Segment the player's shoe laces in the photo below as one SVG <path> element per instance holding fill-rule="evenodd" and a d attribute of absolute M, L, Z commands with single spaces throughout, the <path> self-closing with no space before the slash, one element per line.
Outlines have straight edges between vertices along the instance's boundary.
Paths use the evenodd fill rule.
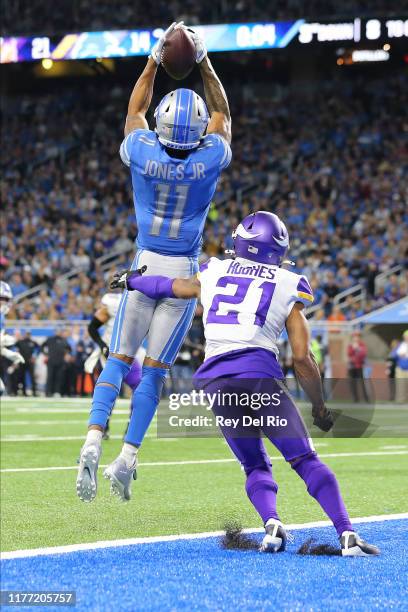
<path fill-rule="evenodd" d="M 129 501 L 131 497 L 131 486 L 132 480 L 136 480 L 137 476 L 136 470 L 137 462 L 136 457 L 134 463 L 131 467 L 128 467 L 124 458 L 120 456 L 110 464 L 104 471 L 104 477 L 111 481 L 110 493 L 118 497 L 123 501 Z"/>
<path fill-rule="evenodd" d="M 287 534 L 282 524 L 279 520 L 271 518 L 273 519 L 269 519 L 265 525 L 265 535 L 259 548 L 260 552 L 266 552 L 270 553 L 281 552 L 285 550 L 287 539 Z"/>
<path fill-rule="evenodd" d="M 85 502 L 92 502 L 96 496 L 97 490 L 97 472 L 101 451 L 101 447 L 95 444 L 86 444 L 81 450 L 79 461 L 79 467 L 76 485 L 77 494 L 80 499 Z"/>
<path fill-rule="evenodd" d="M 363 556 L 380 555 L 380 550 L 376 546 L 368 544 L 368 543 L 361 539 L 357 533 L 349 531 L 344 531 L 340 537 L 340 542 L 341 546 L 342 556 Z"/>

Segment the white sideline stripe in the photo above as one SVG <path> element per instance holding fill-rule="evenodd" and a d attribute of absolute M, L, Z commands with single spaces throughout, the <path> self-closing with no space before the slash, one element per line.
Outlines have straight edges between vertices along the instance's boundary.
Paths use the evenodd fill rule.
<path fill-rule="evenodd" d="M 25 435 L 23 434 L 18 436 L 16 435 L 12 435 L 6 436 L 0 439 L 0 443 L 6 443 L 10 442 L 14 443 L 37 442 L 62 441 L 84 441 L 84 435 L 78 436 L 49 436 L 42 437 L 34 435 L 29 434 Z M 110 435 L 111 440 L 123 440 L 123 435 L 116 434 L 114 435 Z M 146 434 L 145 438 L 149 438 L 152 437 L 156 438 L 155 434 Z"/>
<path fill-rule="evenodd" d="M 383 450 L 401 449 L 407 449 L 408 447 L 407 445 L 389 445 L 385 446 L 381 446 L 380 449 Z"/>
<path fill-rule="evenodd" d="M 1 422 L 2 427 L 15 426 L 55 426 L 78 425 L 86 426 L 87 419 L 75 420 L 61 420 L 56 419 L 52 420 L 42 420 L 38 421 L 14 420 L 5 420 Z M 128 419 L 122 419 L 114 418 L 115 423 L 127 423 Z"/>
<path fill-rule="evenodd" d="M 15 415 L 15 413 L 22 414 L 62 414 L 66 415 L 77 414 L 84 414 L 89 415 L 90 409 L 84 408 L 73 408 L 69 409 L 59 408 L 33 408 L 21 407 L 14 410 L 8 410 L 6 409 L 1 411 L 3 416 L 10 415 Z M 123 414 L 121 415 L 129 414 L 129 409 L 126 410 L 122 409 L 115 409 L 113 413 L 117 415 Z"/>
<path fill-rule="evenodd" d="M 224 458 L 220 459 L 187 460 L 162 462 L 143 462 L 138 464 L 138 467 L 151 467 L 176 466 L 206 464 L 229 463 L 237 463 L 236 458 Z M 394 451 L 388 452 L 372 451 L 374 452 L 348 453 L 327 453 L 319 454 L 319 458 L 340 458 L 376 456 L 408 455 L 408 451 Z M 0 469 L 0 473 L 38 472 L 45 471 L 53 471 L 76 470 L 79 466 L 74 466 L 39 467 L 29 468 L 8 468 Z M 273 461 L 280 460 L 284 460 L 282 455 L 269 457 Z M 106 467 L 106 465 L 100 465 L 99 467 Z"/>
<path fill-rule="evenodd" d="M 204 539 L 223 536 L 225 531 L 208 532 L 144 537 L 102 541 L 90 543 L 82 543 L 69 545 L 12 551 L 8 551 L 0 553 L 1 560 L 60 554 L 106 548 L 112 548 L 144 544 L 150 544 L 185 540 Z M 380 522 L 390 520 L 397 520 L 408 519 L 408 513 L 395 513 L 397 514 L 380 515 L 376 515 L 364 517 L 355 517 L 351 519 L 353 523 L 367 523 Z M 316 521 L 298 524 L 289 524 L 285 526 L 288 531 L 332 526 L 332 522 L 328 520 Z M 243 530 L 244 533 L 259 533 L 265 530 L 262 528 L 248 528 Z"/>

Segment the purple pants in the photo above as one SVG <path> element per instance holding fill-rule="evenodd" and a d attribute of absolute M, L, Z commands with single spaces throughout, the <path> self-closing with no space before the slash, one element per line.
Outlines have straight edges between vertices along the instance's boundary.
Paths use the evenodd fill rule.
<path fill-rule="evenodd" d="M 142 367 L 136 359 L 132 365 L 128 373 L 124 379 L 124 382 L 134 391 L 139 384 L 142 377 Z"/>
<path fill-rule="evenodd" d="M 279 519 L 276 507 L 276 499 L 278 487 L 272 476 L 271 462 L 264 445 L 262 435 L 268 438 L 303 480 L 310 495 L 315 498 L 332 521 L 339 535 L 353 529 L 339 489 L 336 477 L 330 469 L 318 458 L 301 416 L 289 393 L 280 380 L 270 379 L 243 379 L 242 373 L 227 379 L 221 379 L 201 381 L 201 385 L 207 393 L 219 393 L 226 397 L 233 397 L 234 392 L 239 394 L 239 401 L 226 407 L 225 403 L 217 400 L 213 408 L 214 414 L 218 417 L 224 419 L 224 424 L 220 424 L 221 431 L 232 451 L 243 467 L 247 478 L 245 486 L 248 497 L 265 524 L 271 518 Z M 254 393 L 277 397 L 278 406 L 273 401 L 260 407 L 255 411 L 241 402 L 246 390 L 252 398 Z M 276 425 L 277 417 L 285 418 L 287 426 Z M 239 425 L 229 425 L 234 417 L 240 421 Z M 275 421 L 271 424 L 268 418 L 274 417 Z"/>

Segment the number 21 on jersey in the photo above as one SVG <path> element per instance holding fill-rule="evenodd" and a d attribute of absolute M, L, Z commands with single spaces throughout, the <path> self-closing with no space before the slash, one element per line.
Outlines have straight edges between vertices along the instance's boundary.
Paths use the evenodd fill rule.
<path fill-rule="evenodd" d="M 276 284 L 270 281 L 266 281 L 258 285 L 255 279 L 245 278 L 233 276 L 224 276 L 219 279 L 217 283 L 217 287 L 235 286 L 235 290 L 232 295 L 220 294 L 215 295 L 208 313 L 206 323 L 229 324 L 240 324 L 239 317 L 241 313 L 248 316 L 252 314 L 254 318 L 253 324 L 263 328 L 272 299 L 275 290 Z"/>

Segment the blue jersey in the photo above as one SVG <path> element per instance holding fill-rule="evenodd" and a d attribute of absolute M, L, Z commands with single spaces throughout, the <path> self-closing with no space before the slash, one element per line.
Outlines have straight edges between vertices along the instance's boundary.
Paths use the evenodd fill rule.
<path fill-rule="evenodd" d="M 120 150 L 121 159 L 131 170 L 136 219 L 138 227 L 137 247 L 165 255 L 194 257 L 199 254 L 202 241 L 202 235 L 211 200 L 214 194 L 221 171 L 228 166 L 231 160 L 231 150 L 229 144 L 219 134 L 210 134 L 204 137 L 198 147 L 192 150 L 185 159 L 172 158 L 160 143 L 155 133 L 150 130 L 139 129 L 130 133 L 123 141 Z"/>

